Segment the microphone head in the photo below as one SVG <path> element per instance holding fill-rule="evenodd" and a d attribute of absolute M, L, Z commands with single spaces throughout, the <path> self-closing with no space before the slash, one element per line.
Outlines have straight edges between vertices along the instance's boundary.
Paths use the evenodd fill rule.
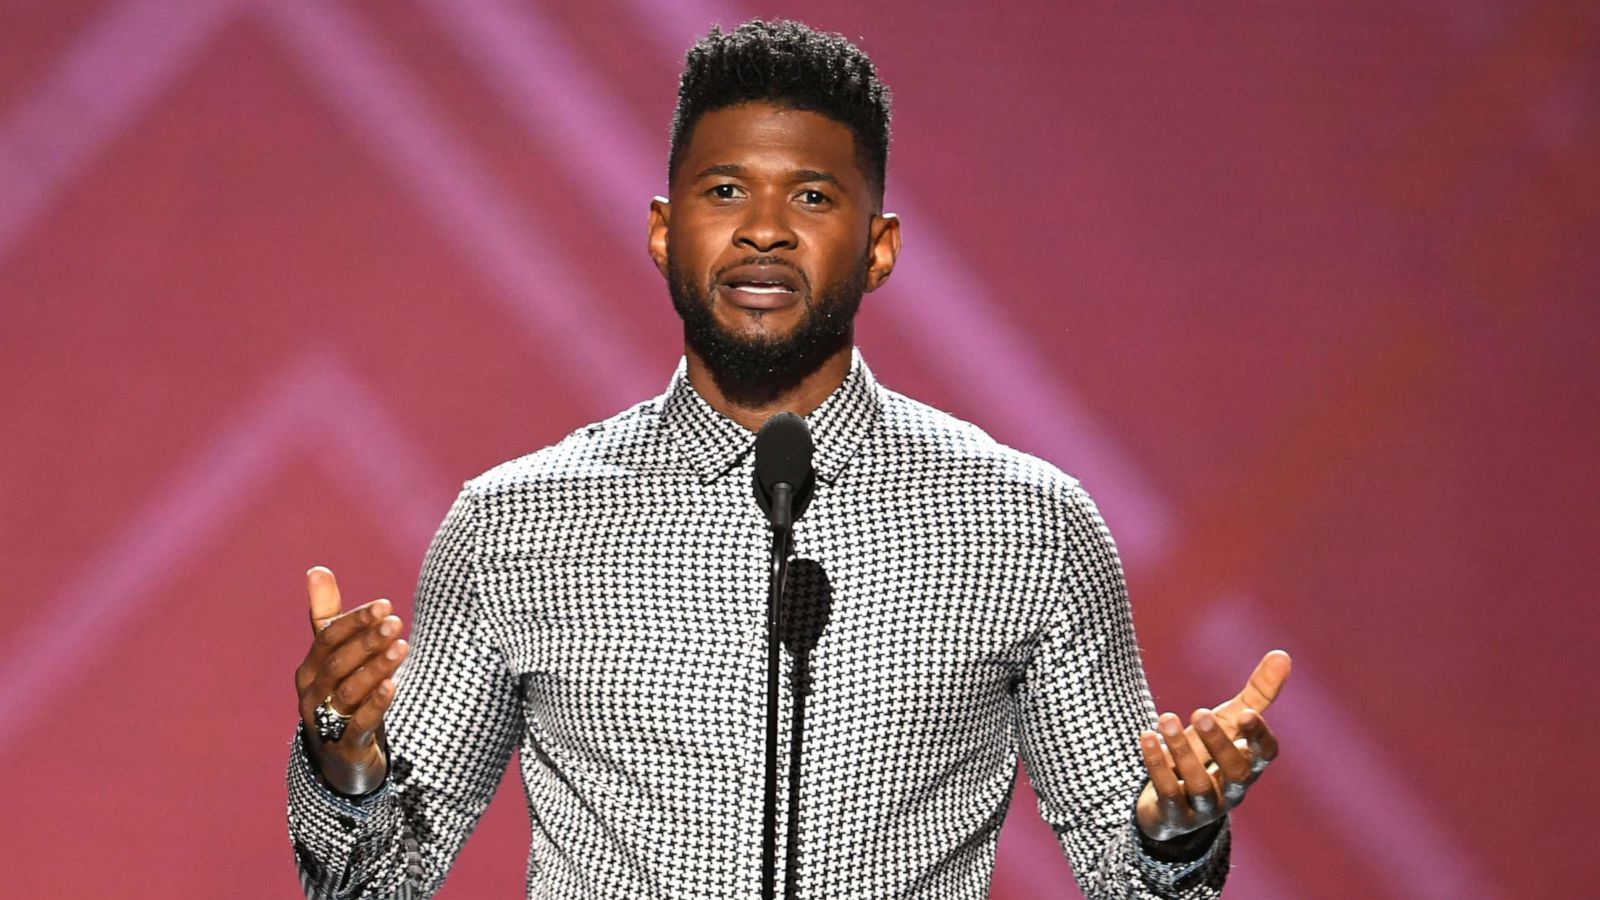
<path fill-rule="evenodd" d="M 780 412 L 769 418 L 758 433 L 755 443 L 754 490 L 757 503 L 773 524 L 790 524 L 799 518 L 808 504 L 814 488 L 814 444 L 804 419 L 790 412 Z M 793 501 L 787 523 L 781 522 L 781 511 L 774 509 L 773 490 L 777 484 L 788 484 L 793 490 Z"/>

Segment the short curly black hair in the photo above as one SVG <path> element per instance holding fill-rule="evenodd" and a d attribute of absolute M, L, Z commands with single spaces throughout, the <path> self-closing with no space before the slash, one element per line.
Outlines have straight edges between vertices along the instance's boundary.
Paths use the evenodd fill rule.
<path fill-rule="evenodd" d="M 891 95 L 867 55 L 842 35 L 815 30 L 804 24 L 788 20 L 764 21 L 756 18 L 726 33 L 715 26 L 687 52 L 672 124 L 668 174 L 670 183 L 699 119 L 708 112 L 751 102 L 765 102 L 786 108 L 816 112 L 846 125 L 853 133 L 857 160 L 878 203 L 882 202 L 890 137 Z"/>

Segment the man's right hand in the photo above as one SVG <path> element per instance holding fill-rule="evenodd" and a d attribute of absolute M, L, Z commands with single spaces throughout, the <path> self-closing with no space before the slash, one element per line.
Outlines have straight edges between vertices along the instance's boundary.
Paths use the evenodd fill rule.
<path fill-rule="evenodd" d="M 380 787 L 388 769 L 381 738 L 383 718 L 395 696 L 396 682 L 392 677 L 410 649 L 400 635 L 404 623 L 392 613 L 390 601 L 381 598 L 343 613 L 340 593 L 332 571 L 318 565 L 306 573 L 313 641 L 305 660 L 296 671 L 296 683 L 307 751 L 326 784 L 339 793 L 358 796 Z M 339 741 L 322 741 L 319 734 L 314 710 L 329 696 L 335 712 L 352 714 Z"/>

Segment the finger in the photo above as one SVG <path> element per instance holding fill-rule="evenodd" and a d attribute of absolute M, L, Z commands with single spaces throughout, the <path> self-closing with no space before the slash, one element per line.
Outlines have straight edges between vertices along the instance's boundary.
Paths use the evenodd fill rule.
<path fill-rule="evenodd" d="M 408 644 L 403 640 L 397 640 L 337 684 L 331 691 L 335 711 L 358 710 L 376 687 L 395 673 L 408 652 Z"/>
<path fill-rule="evenodd" d="M 1272 761 L 1278 757 L 1280 750 L 1279 742 L 1261 715 L 1253 710 L 1246 710 L 1241 717 L 1240 727 L 1241 737 L 1246 743 L 1250 756 L 1252 775 L 1258 775 Z"/>
<path fill-rule="evenodd" d="M 314 632 L 319 632 L 329 624 L 340 612 L 342 608 L 341 596 L 333 573 L 325 567 L 315 566 L 306 572 L 310 619 Z"/>
<path fill-rule="evenodd" d="M 381 654 L 392 644 L 399 639 L 402 624 L 398 617 L 392 615 L 359 631 L 328 654 L 319 673 L 319 679 L 327 678 L 325 688 L 330 693 L 338 684 L 372 659 Z"/>
<path fill-rule="evenodd" d="M 1292 669 L 1292 660 L 1285 651 L 1278 649 L 1266 654 L 1249 677 L 1246 685 L 1235 698 L 1242 706 L 1263 713 L 1277 698 Z"/>
<path fill-rule="evenodd" d="M 1184 729 L 1184 736 L 1191 749 L 1200 760 L 1202 764 L 1209 765 L 1213 760 L 1207 745 L 1203 742 L 1194 725 L 1190 725 Z"/>
<path fill-rule="evenodd" d="M 313 643 L 313 652 L 320 651 L 319 655 L 324 656 L 351 640 L 380 625 L 392 612 L 392 604 L 386 598 L 380 598 L 335 617 L 317 635 Z"/>
<path fill-rule="evenodd" d="M 1231 807 L 1243 799 L 1244 790 L 1249 784 L 1252 774 L 1250 763 L 1245 752 L 1230 740 L 1211 711 L 1202 709 L 1196 711 L 1194 718 L 1197 733 L 1208 749 L 1222 779 L 1221 794 L 1224 803 Z"/>
<path fill-rule="evenodd" d="M 1183 787 L 1191 806 L 1202 819 L 1208 821 L 1216 815 L 1219 798 L 1212 778 L 1185 735 L 1181 721 L 1176 715 L 1169 713 L 1160 717 L 1159 726 L 1178 773 L 1183 781 Z"/>
<path fill-rule="evenodd" d="M 392 606 L 387 599 L 379 599 L 368 603 L 337 616 L 320 631 L 316 635 L 301 666 L 296 670 L 296 689 L 304 693 L 322 675 L 328 658 L 337 648 L 376 625 L 380 625 L 389 616 Z"/>
<path fill-rule="evenodd" d="M 330 648 L 315 648 L 301 668 L 310 672 L 310 680 L 301 691 L 302 705 L 313 708 L 332 693 L 337 685 L 399 638 L 403 623 L 397 617 L 390 615 L 377 622 L 370 622 L 360 627 L 338 646 Z M 346 707 L 335 707 L 342 712 Z"/>
<path fill-rule="evenodd" d="M 384 716 L 391 705 L 396 692 L 396 681 L 386 678 L 375 686 L 352 716 L 339 743 L 355 747 L 364 747 L 372 741 L 383 720 Z"/>
<path fill-rule="evenodd" d="M 1167 806 L 1176 805 L 1182 798 L 1182 789 L 1159 736 L 1154 731 L 1145 731 L 1140 736 L 1140 749 L 1152 788 L 1161 802 Z"/>

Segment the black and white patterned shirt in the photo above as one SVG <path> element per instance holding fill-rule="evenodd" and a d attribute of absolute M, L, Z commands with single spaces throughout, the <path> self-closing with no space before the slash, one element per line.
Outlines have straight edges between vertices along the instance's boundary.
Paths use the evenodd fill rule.
<path fill-rule="evenodd" d="M 433 542 L 418 585 L 412 646 L 387 723 L 391 770 L 383 788 L 355 802 L 328 791 L 311 773 L 297 735 L 288 772 L 290 830 L 306 892 L 313 897 L 423 896 L 436 890 L 518 749 L 532 827 L 526 891 L 530 898 L 747 898 L 759 895 L 765 754 L 766 610 L 771 532 L 751 493 L 753 434 L 709 407 L 679 366 L 667 393 L 467 482 Z M 1131 810 L 1144 780 L 1137 735 L 1156 719 L 1137 649 L 1120 563 L 1102 517 L 1078 483 L 1047 463 L 996 443 L 977 428 L 879 386 L 857 353 L 846 381 L 808 419 L 817 447 L 815 498 L 795 529 L 780 689 L 779 888 L 798 898 L 985 898 L 1019 757 L 1088 897 L 1216 897 L 1227 873 L 1227 825 L 1197 862 L 1161 863 L 1143 853 Z"/>

